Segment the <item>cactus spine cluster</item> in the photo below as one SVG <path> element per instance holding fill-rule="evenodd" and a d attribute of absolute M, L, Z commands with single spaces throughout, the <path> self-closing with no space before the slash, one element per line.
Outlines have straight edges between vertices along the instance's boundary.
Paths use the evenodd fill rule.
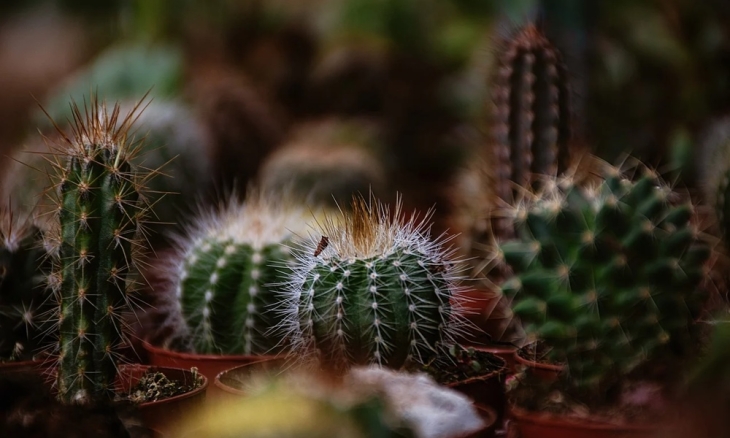
<path fill-rule="evenodd" d="M 298 234 L 306 232 L 308 222 L 305 210 L 289 202 L 252 192 L 244 202 L 232 201 L 218 212 L 199 219 L 189 238 L 182 241 L 182 256 L 172 274 L 176 277 L 175 293 L 195 350 L 204 354 L 271 354 L 280 352 L 285 343 L 272 328 L 276 325 L 276 316 L 272 309 L 279 298 L 274 292 L 275 285 L 285 283 L 293 258 L 290 248 Z"/>
<path fill-rule="evenodd" d="M 354 198 L 351 213 L 336 222 L 329 217 L 322 225 L 321 234 L 315 236 L 297 255 L 298 260 L 289 289 L 290 294 L 283 326 L 288 327 L 295 342 L 295 349 L 304 357 L 316 356 L 323 365 L 340 371 L 354 364 L 374 364 L 397 368 L 406 364 L 423 363 L 451 342 L 452 336 L 460 327 L 456 303 L 449 302 L 455 293 L 457 276 L 448 251 L 444 251 L 439 240 L 433 241 L 428 238 L 428 216 L 420 221 L 413 217 L 405 222 L 399 202 L 392 216 L 386 206 L 376 201 Z"/>
<path fill-rule="evenodd" d="M 507 43 L 507 47 L 500 58 L 494 93 L 493 158 L 496 193 L 504 201 L 511 202 L 513 198 L 512 183 L 529 189 L 535 181 L 535 174 L 558 175 L 567 169 L 569 156 L 568 145 L 570 133 L 570 112 L 567 73 L 559 52 L 534 24 L 529 24 Z"/>
<path fill-rule="evenodd" d="M 121 119 L 118 104 L 109 113 L 105 104 L 94 101 L 82 111 L 73 104 L 74 123 L 72 134 L 57 152 L 58 170 L 56 183 L 57 227 L 49 237 L 49 243 L 53 246 L 54 268 L 51 284 L 55 287 L 59 303 L 59 349 L 57 384 L 59 398 L 65 402 L 82 403 L 107 399 L 113 397 L 113 384 L 117 374 L 116 352 L 123 342 L 122 313 L 129 309 L 128 275 L 134 268 L 133 256 L 143 247 L 140 239 L 141 221 L 146 208 L 140 193 L 142 181 L 129 162 L 137 147 L 127 142 L 126 134 L 135 118 L 138 107 Z"/>
<path fill-rule="evenodd" d="M 543 340 L 551 349 L 547 358 L 554 362 L 567 364 L 567 382 L 575 388 L 592 389 L 601 388 L 651 358 L 686 347 L 692 324 L 702 300 L 698 285 L 705 275 L 705 261 L 709 258 L 710 249 L 698 236 L 698 231 L 692 223 L 693 207 L 690 203 L 678 203 L 676 194 L 653 173 L 647 171 L 634 182 L 622 176 L 616 168 L 610 167 L 603 172 L 604 180 L 582 186 L 576 185 L 570 177 L 548 183 L 536 197 L 516 209 L 515 222 L 519 240 L 502 244 L 501 253 L 517 275 L 503 284 L 504 295 L 514 298 L 513 310 L 521 319 L 529 336 Z"/>
<path fill-rule="evenodd" d="M 47 321 L 55 306 L 52 295 L 46 285 L 48 273 L 46 252 L 43 247 L 41 232 L 28 218 L 21 219 L 14 215 L 10 208 L 0 208 L 0 362 L 5 361 L 30 360 L 51 344 L 48 334 L 49 325 Z"/>

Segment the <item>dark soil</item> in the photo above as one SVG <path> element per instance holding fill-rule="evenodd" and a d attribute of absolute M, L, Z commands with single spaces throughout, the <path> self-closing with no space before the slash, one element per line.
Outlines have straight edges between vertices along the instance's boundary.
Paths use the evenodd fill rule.
<path fill-rule="evenodd" d="M 442 384 L 447 384 L 487 375 L 504 367 L 504 361 L 500 358 L 490 353 L 476 350 L 472 348 L 464 348 L 458 345 L 454 345 L 449 350 L 448 356 L 441 356 L 424 365 L 422 370 L 430 375 L 438 382 Z"/>

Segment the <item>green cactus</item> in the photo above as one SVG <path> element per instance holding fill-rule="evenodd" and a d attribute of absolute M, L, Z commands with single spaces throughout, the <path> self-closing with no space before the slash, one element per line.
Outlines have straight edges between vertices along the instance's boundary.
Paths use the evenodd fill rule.
<path fill-rule="evenodd" d="M 566 69 L 562 61 L 560 53 L 534 24 L 528 24 L 509 41 L 499 60 L 499 66 L 495 80 L 494 98 L 493 151 L 494 174 L 496 194 L 502 199 L 509 202 L 514 198 L 512 183 L 529 189 L 536 181 L 535 174 L 556 175 L 565 171 L 569 165 L 570 116 L 569 93 Z"/>
<path fill-rule="evenodd" d="M 282 327 L 287 328 L 295 342 L 295 349 L 304 358 L 314 356 L 324 365 L 337 371 L 355 364 L 374 364 L 397 368 L 407 364 L 423 363 L 453 341 L 452 337 L 460 327 L 457 301 L 449 302 L 455 296 L 457 275 L 450 257 L 452 253 L 441 248 L 443 242 L 428 240 L 428 216 L 419 222 L 415 217 L 404 222 L 399 202 L 392 216 L 385 206 L 376 201 L 354 198 L 351 213 L 339 221 L 329 218 L 324 221 L 320 236 L 315 236 L 297 255 L 298 260 L 290 283 Z"/>
<path fill-rule="evenodd" d="M 9 208 L 0 208 L 0 361 L 10 361 L 29 360 L 50 347 L 51 343 L 47 333 L 50 328 L 47 320 L 55 307 L 55 302 L 50 291 L 46 286 L 48 270 L 46 253 L 42 244 L 42 233 L 28 218 L 20 220 Z"/>
<path fill-rule="evenodd" d="M 293 259 L 290 248 L 298 234 L 306 232 L 308 222 L 306 210 L 280 198 L 272 198 L 260 193 L 250 193 L 245 202 L 232 201 L 219 212 L 198 218 L 197 223 L 181 243 L 181 257 L 172 268 L 171 275 L 176 279 L 175 292 L 184 320 L 181 325 L 170 332 L 176 335 L 188 331 L 196 352 L 207 354 L 273 354 L 283 351 L 284 341 L 272 329 L 277 321 L 273 308 L 279 298 L 274 292 L 275 285 L 285 282 Z"/>
<path fill-rule="evenodd" d="M 109 112 L 104 104 L 93 99 L 83 112 L 72 104 L 74 119 L 73 133 L 57 151 L 56 160 L 58 164 L 54 200 L 57 204 L 57 227 L 47 237 L 54 256 L 54 270 L 51 283 L 56 289 L 59 303 L 59 352 L 57 376 L 58 397 L 66 403 L 88 403 L 113 397 L 113 384 L 117 374 L 116 353 L 124 341 L 122 331 L 122 312 L 129 310 L 129 287 L 128 274 L 135 269 L 133 258 L 143 247 L 140 239 L 141 221 L 146 210 L 144 199 L 140 193 L 142 180 L 130 162 L 138 147 L 127 142 L 126 134 L 137 113 L 138 106 L 119 122 L 119 105 Z"/>
<path fill-rule="evenodd" d="M 588 390 L 604 388 L 647 361 L 670 353 L 679 354 L 690 345 L 690 333 L 703 296 L 698 286 L 705 275 L 705 264 L 711 250 L 698 236 L 698 231 L 692 223 L 694 211 L 692 204 L 675 202 L 678 196 L 653 173 L 648 171 L 634 182 L 620 175 L 616 168 L 603 170 L 603 181 L 579 187 L 570 177 L 549 182 L 537 196 L 515 209 L 515 224 L 520 239 L 501 245 L 501 254 L 516 274 L 502 285 L 503 294 L 514 299 L 513 310 L 521 319 L 529 336 L 542 340 L 551 348 L 547 357 L 550 361 L 567 364 L 566 382 L 570 388 Z"/>

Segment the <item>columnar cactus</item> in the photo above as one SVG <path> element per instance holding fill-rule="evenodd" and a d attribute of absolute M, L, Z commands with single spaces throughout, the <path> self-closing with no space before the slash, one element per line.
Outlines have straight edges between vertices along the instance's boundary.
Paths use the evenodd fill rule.
<path fill-rule="evenodd" d="M 536 181 L 534 174 L 556 175 L 566 170 L 569 163 L 570 111 L 567 72 L 560 53 L 534 24 L 529 24 L 507 43 L 507 47 L 499 59 L 499 67 L 494 86 L 493 158 L 494 174 L 497 196 L 510 203 L 513 198 L 513 184 L 528 188 Z"/>
<path fill-rule="evenodd" d="M 419 221 L 414 217 L 404 222 L 400 202 L 392 215 L 380 202 L 354 198 L 351 213 L 338 222 L 330 217 L 323 222 L 320 234 L 314 236 L 297 255 L 297 261 L 289 287 L 283 326 L 288 329 L 295 342 L 295 349 L 304 357 L 316 356 L 323 365 L 338 371 L 354 364 L 375 364 L 398 368 L 409 363 L 423 363 L 452 341 L 452 335 L 461 327 L 457 309 L 458 302 L 450 302 L 455 292 L 458 276 L 449 251 L 442 250 L 442 240 L 429 240 L 427 217 Z"/>
<path fill-rule="evenodd" d="M 30 360 L 50 345 L 47 320 L 54 308 L 54 301 L 46 283 L 48 274 L 46 253 L 42 244 L 41 232 L 28 218 L 20 219 L 8 208 L 0 208 L 0 361 Z"/>
<path fill-rule="evenodd" d="M 172 274 L 176 279 L 175 293 L 186 324 L 174 332 L 189 331 L 195 350 L 200 354 L 273 354 L 281 351 L 285 345 L 282 339 L 272 328 L 278 323 L 273 308 L 279 298 L 274 292 L 275 285 L 286 281 L 293 258 L 290 249 L 298 235 L 306 231 L 309 220 L 306 210 L 280 198 L 270 198 L 260 193 L 251 193 L 244 203 L 233 200 L 220 211 L 198 219 L 197 223 L 181 243 L 181 258 L 175 262 Z"/>
<path fill-rule="evenodd" d="M 709 256 L 710 249 L 698 236 L 698 231 L 692 222 L 693 206 L 688 203 L 677 203 L 677 195 L 653 173 L 648 171 L 634 182 L 620 175 L 616 168 L 604 171 L 604 181 L 581 187 L 568 178 L 548 183 L 537 197 L 516 209 L 515 222 L 520 239 L 501 245 L 501 255 L 517 274 L 503 285 L 504 295 L 514 298 L 513 310 L 522 320 L 528 335 L 543 340 L 550 348 L 548 360 L 567 364 L 567 382 L 575 388 L 594 389 L 603 387 L 646 361 L 672 349 L 675 353 L 686 346 L 693 321 L 703 296 L 698 287 L 705 274 L 705 263 Z"/>
<path fill-rule="evenodd" d="M 122 327 L 122 312 L 128 310 L 128 275 L 134 268 L 133 256 L 142 248 L 140 233 L 141 221 L 146 208 L 140 193 L 141 178 L 129 161 L 136 151 L 136 146 L 127 142 L 126 134 L 136 115 L 136 108 L 119 122 L 119 106 L 108 112 L 105 105 L 95 100 L 82 112 L 73 104 L 74 123 L 72 134 L 57 152 L 58 172 L 56 177 L 57 227 L 48 237 L 48 243 L 53 247 L 54 267 L 51 284 L 56 288 L 59 304 L 59 350 L 57 384 L 59 398 L 65 402 L 84 403 L 112 397 L 117 368 L 115 353 L 123 342 Z"/>

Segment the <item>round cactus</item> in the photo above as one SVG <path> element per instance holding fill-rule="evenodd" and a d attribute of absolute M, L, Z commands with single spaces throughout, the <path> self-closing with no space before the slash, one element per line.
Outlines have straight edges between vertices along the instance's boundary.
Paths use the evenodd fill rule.
<path fill-rule="evenodd" d="M 175 292 L 185 326 L 173 331 L 179 333 L 187 331 L 197 352 L 207 354 L 269 354 L 280 352 L 284 346 L 282 339 L 271 329 L 277 324 L 276 316 L 272 310 L 278 297 L 271 288 L 286 281 L 293 258 L 290 249 L 298 235 L 305 232 L 308 222 L 307 211 L 288 202 L 270 198 L 260 193 L 250 194 L 244 203 L 233 200 L 218 212 L 201 217 L 185 239 L 181 240 L 181 258 L 175 262 L 172 275 L 176 277 Z"/>
<path fill-rule="evenodd" d="M 295 341 L 295 349 L 304 357 L 317 356 L 321 363 L 336 370 L 344 369 L 353 364 L 375 364 L 398 368 L 409 363 L 422 363 L 438 353 L 443 346 L 452 343 L 452 337 L 460 326 L 456 302 L 452 302 L 458 277 L 448 251 L 442 249 L 442 240 L 429 240 L 427 218 L 419 221 L 414 217 L 404 222 L 399 202 L 392 216 L 386 207 L 378 202 L 355 198 L 351 213 L 336 222 L 331 217 L 324 221 L 320 235 L 314 236 L 297 255 L 297 261 L 289 287 L 283 326 L 289 331 Z"/>
<path fill-rule="evenodd" d="M 673 348 L 675 352 L 687 345 L 692 323 L 702 301 L 698 286 L 705 274 L 705 264 L 711 249 L 698 238 L 698 230 L 692 225 L 693 205 L 677 203 L 677 195 L 649 171 L 634 182 L 621 176 L 616 168 L 605 171 L 603 181 L 582 187 L 567 178 L 558 182 L 552 180 L 536 198 L 517 208 L 515 218 L 519 239 L 501 245 L 501 254 L 516 274 L 502 288 L 507 296 L 514 297 L 513 310 L 521 319 L 529 336 L 543 340 L 550 347 L 549 360 L 567 364 L 567 380 L 576 388 L 596 388 L 609 383 L 611 379 L 631 371 L 647 360 Z"/>
<path fill-rule="evenodd" d="M 51 344 L 47 336 L 48 325 L 47 321 L 55 306 L 50 290 L 45 287 L 48 273 L 46 252 L 43 247 L 41 232 L 29 219 L 20 220 L 10 209 L 0 207 L 0 362 L 31 359 Z"/>

